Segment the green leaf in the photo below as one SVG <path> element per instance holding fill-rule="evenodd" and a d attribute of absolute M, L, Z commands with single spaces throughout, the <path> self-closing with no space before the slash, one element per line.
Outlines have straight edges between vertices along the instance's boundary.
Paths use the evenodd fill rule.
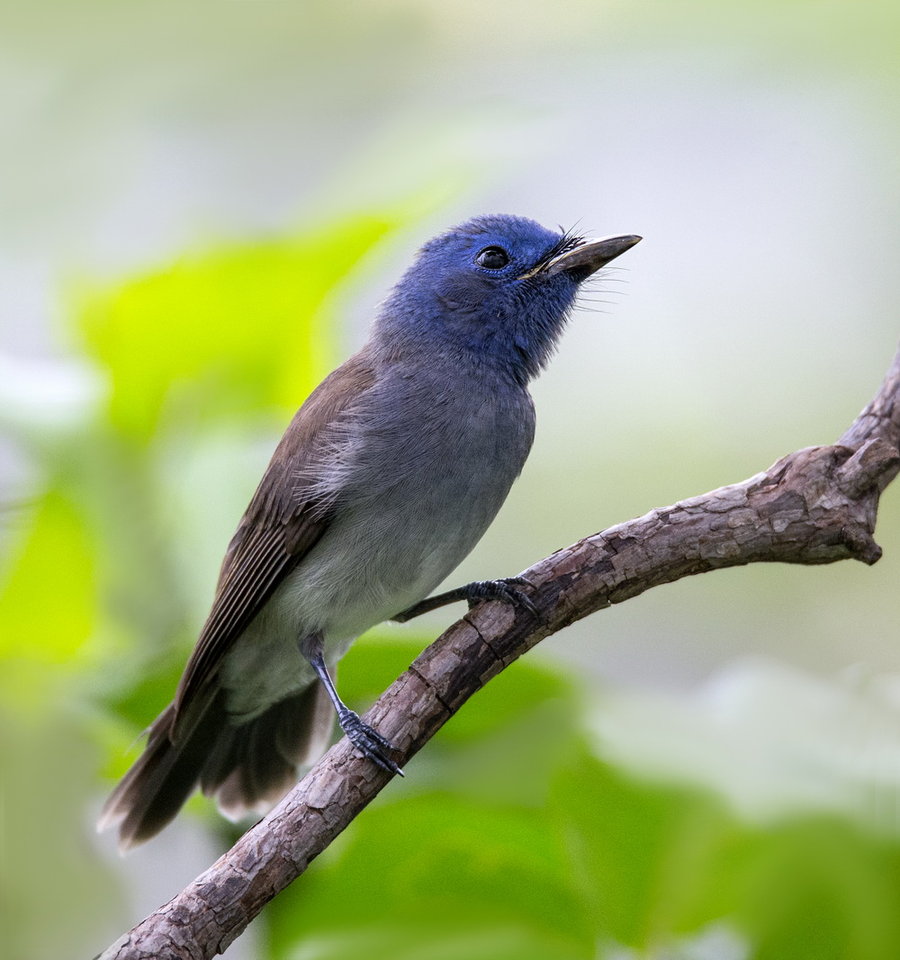
<path fill-rule="evenodd" d="M 820 816 L 787 820 L 750 837 L 736 865 L 738 883 L 737 918 L 756 946 L 752 960 L 843 960 L 879 960 L 900 955 L 900 848 L 895 841 L 872 835 L 837 817 Z"/>
<path fill-rule="evenodd" d="M 566 842 L 572 873 L 590 908 L 597 935 L 640 950 L 671 941 L 676 932 L 696 931 L 724 913 L 726 907 L 718 893 L 716 869 L 737 828 L 720 802 L 703 791 L 635 782 L 583 752 L 555 781 L 551 801 L 555 826 Z"/>
<path fill-rule="evenodd" d="M 51 694 L 62 677 L 61 668 L 73 663 L 90 640 L 95 626 L 96 591 L 93 538 L 78 507 L 57 483 L 43 495 L 13 555 L 0 588 L 0 683 L 5 699 L 23 710 L 30 710 Z"/>
<path fill-rule="evenodd" d="M 524 955 L 538 956 L 534 945 L 554 943 L 558 949 L 543 956 L 594 957 L 593 936 L 586 922 L 580 893 L 570 885 L 564 854 L 541 812 L 468 801 L 445 793 L 403 799 L 370 809 L 303 879 L 269 907 L 268 915 L 273 933 L 273 957 L 287 957 L 295 939 L 307 944 L 360 934 L 395 948 L 402 931 L 411 956 L 425 956 L 425 946 L 443 941 L 494 944 L 499 956 L 512 956 L 511 949 L 531 945 Z M 332 948 L 321 956 L 343 956 Z M 473 956 L 491 955 L 477 949 Z"/>
<path fill-rule="evenodd" d="M 328 310 L 329 297 L 360 261 L 397 222 L 388 216 L 363 216 L 294 237 L 237 245 L 190 256 L 108 290 L 78 292 L 80 327 L 90 352 L 109 372 L 112 387 L 109 415 L 114 426 L 128 436 L 147 440 L 165 414 L 197 421 L 246 417 L 250 413 L 273 408 L 292 411 L 333 360 L 329 349 L 333 339 L 320 333 L 333 321 Z"/>

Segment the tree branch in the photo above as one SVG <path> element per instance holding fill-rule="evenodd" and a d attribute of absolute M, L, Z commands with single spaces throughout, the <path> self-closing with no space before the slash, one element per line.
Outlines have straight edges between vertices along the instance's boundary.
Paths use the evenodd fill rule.
<path fill-rule="evenodd" d="M 419 750 L 473 693 L 543 638 L 596 611 L 636 596 L 652 587 L 711 570 L 764 561 L 817 564 L 852 558 L 872 565 L 882 554 L 873 537 L 880 494 L 900 469 L 900 351 L 879 390 L 836 445 L 801 449 L 746 481 L 662 508 L 584 539 L 535 564 L 522 575 L 534 588 L 530 595 L 540 615 L 499 602 L 482 603 L 430 645 L 374 705 L 366 719 L 396 745 L 404 763 Z M 224 951 L 269 901 L 296 878 L 385 786 L 391 777 L 363 757 L 344 739 L 334 746 L 277 807 L 181 893 L 148 917 L 103 953 L 100 960 L 149 960 L 159 958 L 209 958 Z"/>

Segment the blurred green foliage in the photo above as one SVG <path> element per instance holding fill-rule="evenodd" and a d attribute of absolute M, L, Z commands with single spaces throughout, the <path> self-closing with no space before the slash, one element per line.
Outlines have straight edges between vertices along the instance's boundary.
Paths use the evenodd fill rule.
<path fill-rule="evenodd" d="M 128 922 L 115 869 L 90 842 L 89 808 L 129 761 L 128 745 L 170 697 L 207 597 L 194 581 L 206 515 L 224 539 L 235 519 L 229 512 L 263 465 L 249 451 L 257 434 L 271 435 L 337 357 L 329 305 L 361 261 L 404 224 L 398 212 L 350 219 L 286 238 L 213 250 L 105 289 L 79 289 L 76 327 L 101 390 L 64 429 L 20 431 L 39 489 L 14 529 L 0 587 L 0 741 L 4 770 L 2 910 L 6 955 L 20 959 L 58 956 Z M 410 766 L 407 780 L 394 784 L 259 920 L 260 956 L 280 960 L 502 958 L 704 958 L 723 960 L 877 960 L 900 955 L 900 843 L 838 814 L 796 813 L 750 823 L 710 788 L 640 779 L 609 760 L 591 730 L 588 705 L 605 697 L 534 663 L 518 663 L 478 694 Z M 366 705 L 404 668 L 427 639 L 397 640 L 397 632 L 377 632 L 350 652 L 342 666 L 342 684 L 352 702 Z M 234 835 L 199 801 L 196 827 L 224 837 Z M 220 487 L 190 480 L 203 472 L 210 457 Z M 113 762 L 102 785 L 89 775 Z"/>
<path fill-rule="evenodd" d="M 362 256 L 384 237 L 391 224 L 382 217 L 361 217 L 298 236 L 230 248 L 184 259 L 166 268 L 103 291 L 81 291 L 80 324 L 89 353 L 109 372 L 111 387 L 108 415 L 111 426 L 138 440 L 150 440 L 167 406 L 169 419 L 200 421 L 245 417 L 259 411 L 296 409 L 298 395 L 309 391 L 333 359 L 329 337 L 322 335 L 330 320 L 325 311 L 329 296 Z"/>
<path fill-rule="evenodd" d="M 764 824 L 747 823 L 711 790 L 637 778 L 599 758 L 583 723 L 588 693 L 544 667 L 520 661 L 481 691 L 409 766 L 407 780 L 394 785 L 265 913 L 270 954 L 276 960 L 342 960 L 363 952 L 367 957 L 430 960 L 460 956 L 480 958 L 665 958 L 875 960 L 897 955 L 900 945 L 900 844 L 837 817 L 819 814 L 785 816 Z M 366 702 L 415 656 L 418 646 L 377 637 L 348 653 L 342 678 L 357 700 Z"/>
<path fill-rule="evenodd" d="M 0 689 L 3 725 L 2 876 L 0 894 L 6 956 L 27 958 L 59 955 L 62 947 L 90 940 L 107 915 L 122 910 L 112 874 L 88 845 L 87 802 L 98 793 L 88 771 L 113 757 L 116 776 L 128 765 L 128 745 L 171 696 L 184 656 L 185 646 L 207 597 L 190 595 L 182 540 L 192 538 L 171 503 L 184 498 L 188 515 L 210 512 L 227 536 L 236 519 L 225 492 L 232 484 L 243 498 L 250 494 L 230 470 L 210 490 L 183 490 L 192 455 L 210 442 L 233 449 L 251 434 L 277 432 L 289 405 L 296 405 L 334 361 L 329 302 L 364 257 L 403 222 L 401 212 L 361 216 L 265 242 L 224 246 L 106 289 L 80 286 L 73 296 L 73 332 L 82 339 L 87 368 L 98 388 L 73 397 L 65 416 L 52 423 L 17 409 L 0 416 L 29 461 L 33 485 L 21 507 L 9 513 L 6 554 L 0 566 Z M 45 922 L 51 902 L 56 920 Z"/>

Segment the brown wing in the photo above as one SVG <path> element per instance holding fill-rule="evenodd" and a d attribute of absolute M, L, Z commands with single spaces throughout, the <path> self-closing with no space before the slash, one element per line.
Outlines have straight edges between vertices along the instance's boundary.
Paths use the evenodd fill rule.
<path fill-rule="evenodd" d="M 374 382 L 374 371 L 363 354 L 356 355 L 326 378 L 301 407 L 279 444 L 230 545 L 222 565 L 213 606 L 179 684 L 175 702 L 176 720 L 175 739 L 181 735 L 181 727 L 192 725 L 192 703 L 208 699 L 200 693 L 207 690 L 223 658 L 281 582 L 322 536 L 331 519 L 329 504 L 315 498 L 308 475 L 311 458 L 319 447 L 322 435 Z"/>

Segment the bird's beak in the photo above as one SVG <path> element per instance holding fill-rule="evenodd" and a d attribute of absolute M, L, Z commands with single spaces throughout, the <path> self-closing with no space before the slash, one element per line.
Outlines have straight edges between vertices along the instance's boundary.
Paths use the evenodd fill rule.
<path fill-rule="evenodd" d="M 586 239 L 573 248 L 565 251 L 542 265 L 531 273 L 541 272 L 548 277 L 564 271 L 572 271 L 579 280 L 583 280 L 637 244 L 642 238 L 636 235 L 620 235 L 594 239 Z"/>

